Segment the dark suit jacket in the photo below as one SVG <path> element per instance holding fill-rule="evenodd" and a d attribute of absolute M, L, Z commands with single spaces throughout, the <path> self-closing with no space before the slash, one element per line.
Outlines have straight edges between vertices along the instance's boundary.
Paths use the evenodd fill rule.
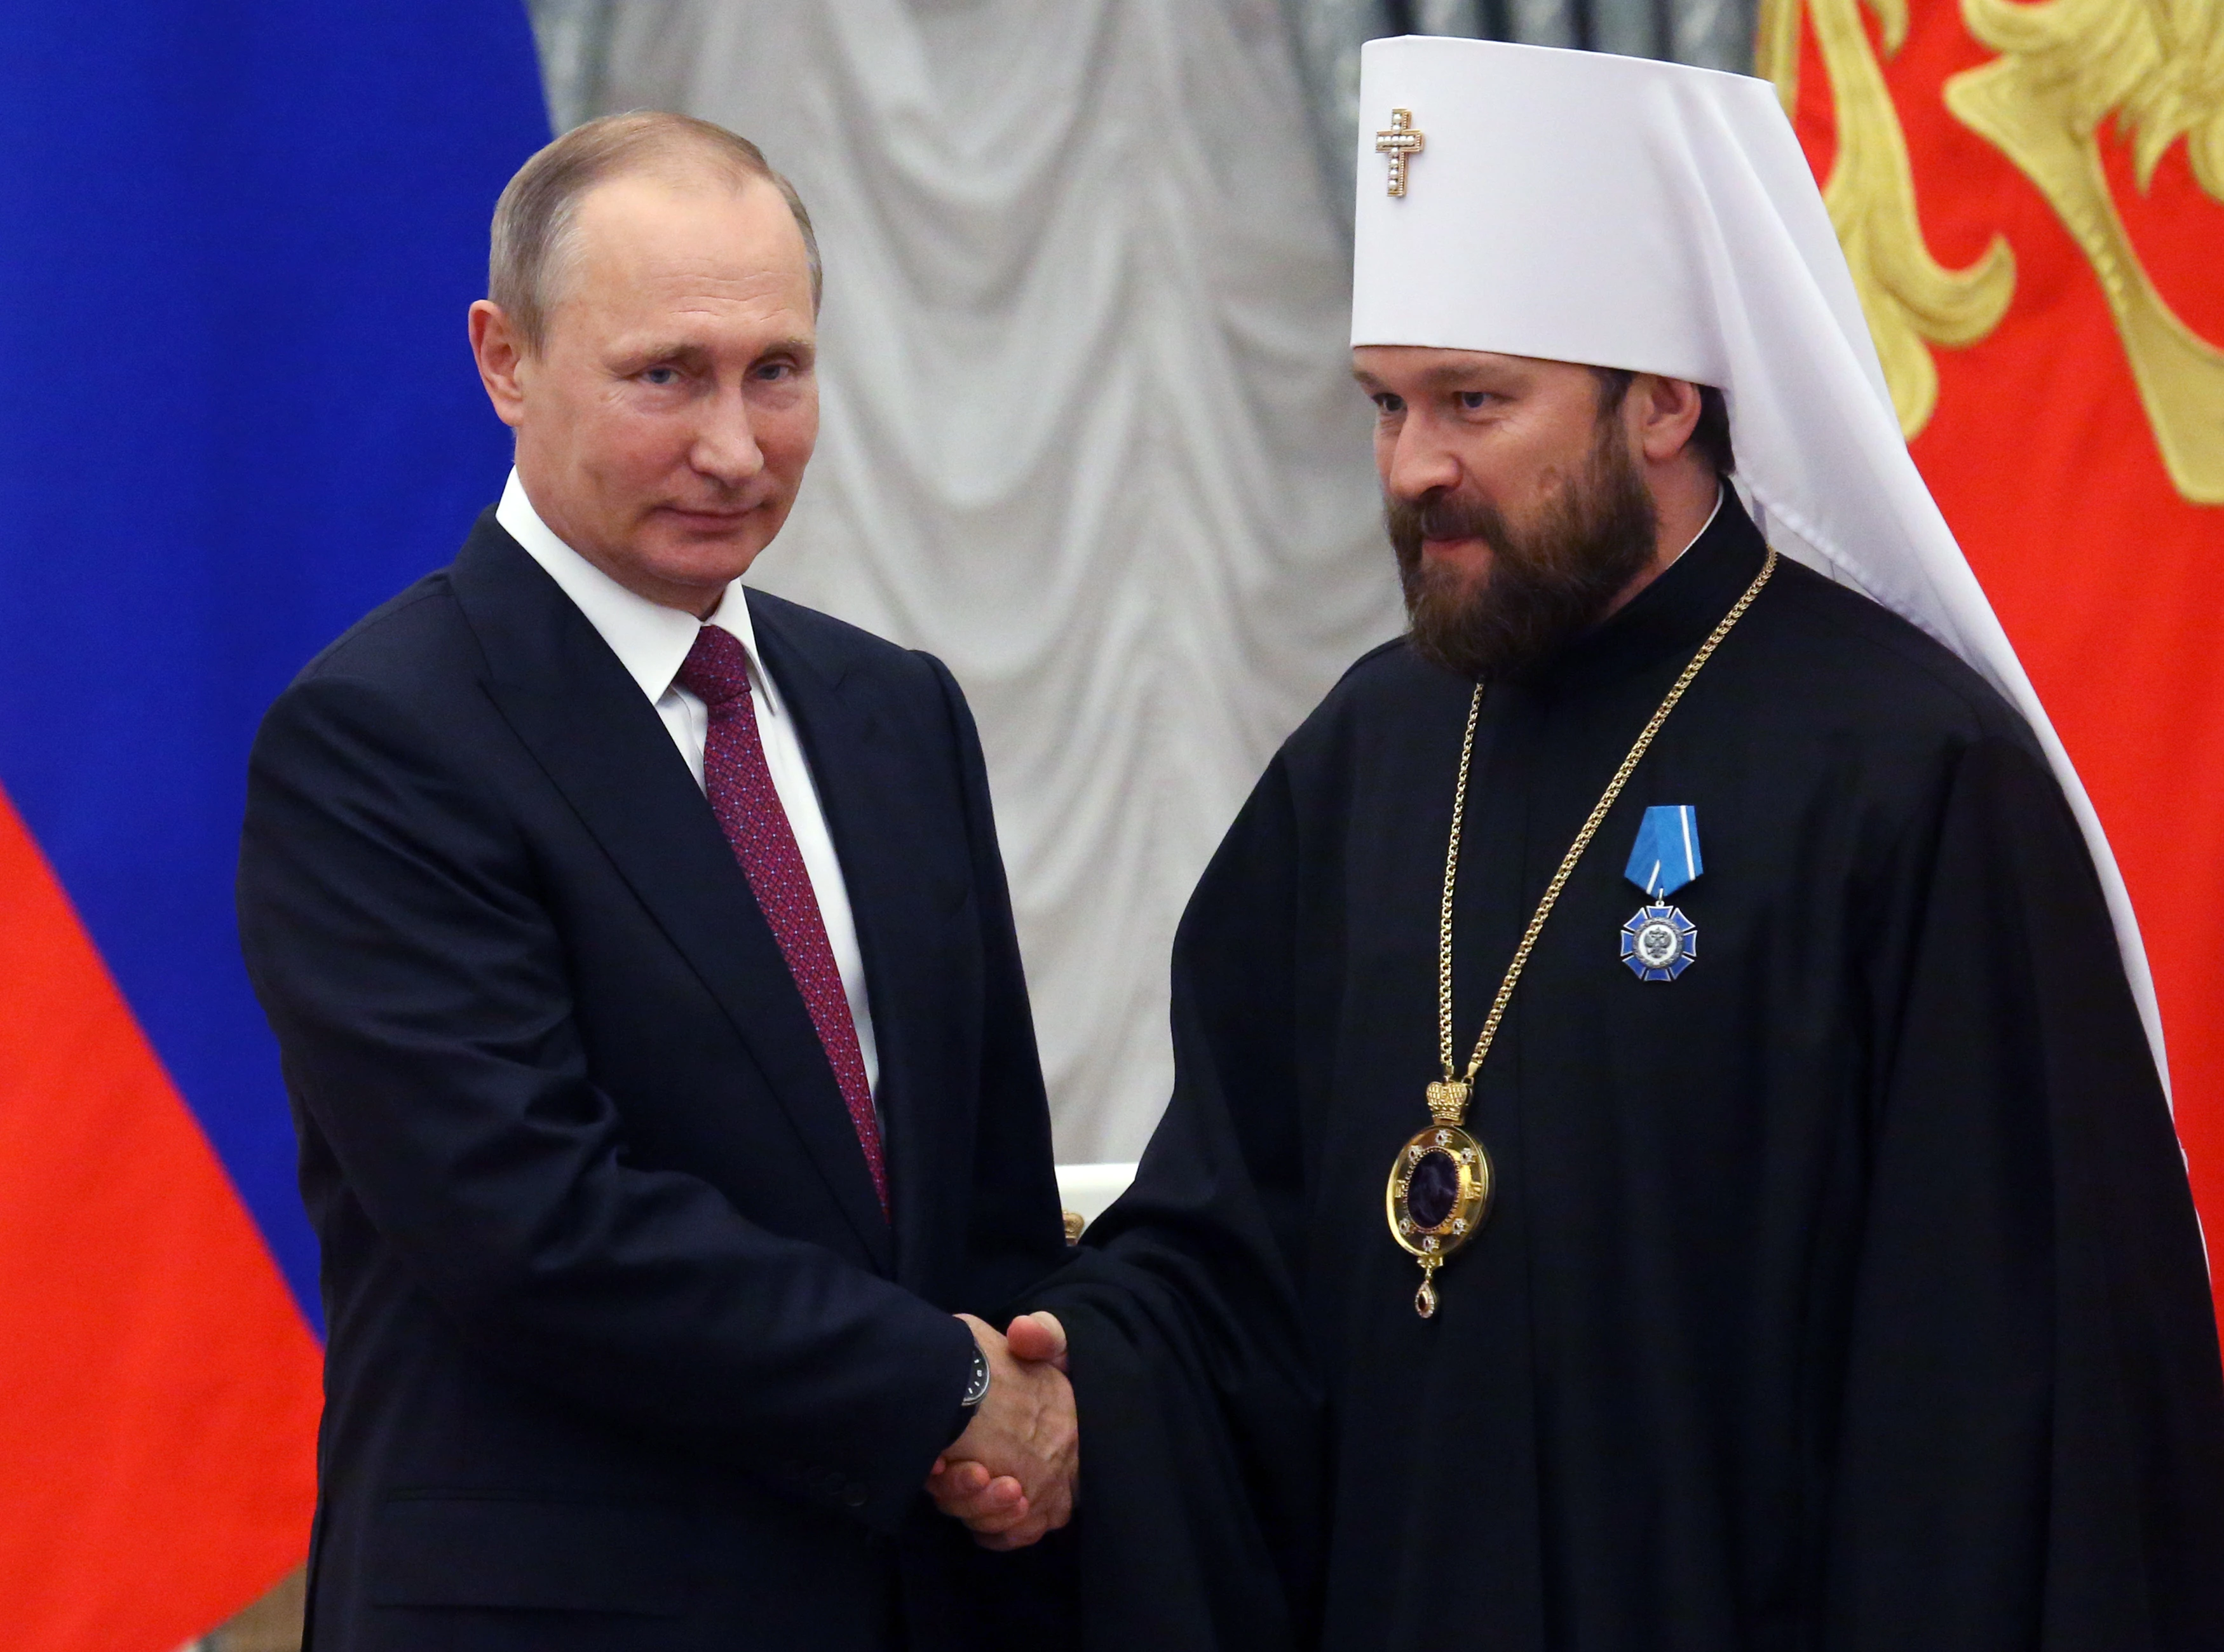
<path fill-rule="evenodd" d="M 1064 1255 L 1045 1100 L 977 734 L 944 666 L 796 604 L 749 594 L 758 645 L 798 722 L 852 898 L 878 1044 L 894 1219 L 884 1222 L 843 1102 L 798 990 L 716 820 L 653 708 L 593 627 L 488 513 L 456 558 L 360 622 L 306 668 L 268 713 L 252 755 L 237 899 L 248 966 L 281 1045 L 300 1138 L 303 1194 L 321 1242 L 329 1341 L 309 1617 L 317 1652 L 533 1648 L 869 1649 L 985 1643 L 966 1608 L 991 1563 L 923 1503 L 920 1482 L 957 1428 L 972 1344 L 952 1309 L 991 1314 Z"/>

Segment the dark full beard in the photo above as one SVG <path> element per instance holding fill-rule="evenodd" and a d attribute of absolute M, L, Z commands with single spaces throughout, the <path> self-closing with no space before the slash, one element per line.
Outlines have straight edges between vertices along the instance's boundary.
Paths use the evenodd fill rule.
<path fill-rule="evenodd" d="M 1657 529 L 1652 499 L 1614 419 L 1602 418 L 1596 439 L 1582 470 L 1571 476 L 1533 524 L 1518 531 L 1493 504 L 1435 492 L 1416 500 L 1390 500 L 1386 506 L 1387 526 L 1397 558 L 1414 647 L 1425 658 L 1466 678 L 1516 676 L 1547 660 L 1603 616 L 1614 597 L 1650 563 L 1655 554 Z M 1487 542 L 1492 552 L 1488 573 L 1479 580 L 1423 562 L 1422 541 L 1472 537 Z"/>

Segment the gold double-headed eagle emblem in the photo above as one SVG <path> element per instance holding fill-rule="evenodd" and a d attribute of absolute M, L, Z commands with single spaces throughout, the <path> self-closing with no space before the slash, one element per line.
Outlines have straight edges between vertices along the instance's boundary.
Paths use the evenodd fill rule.
<path fill-rule="evenodd" d="M 2100 154 L 2100 128 L 2113 113 L 2132 139 L 2139 186 L 2145 188 L 2162 154 L 2182 136 L 2200 187 L 2224 205 L 2224 0 L 1961 0 L 1970 35 L 2001 56 L 1947 80 L 1943 100 L 1955 117 L 2000 150 L 2039 189 L 2093 267 L 2104 291 L 2168 474 L 2181 495 L 2197 504 L 2224 504 L 2224 353 L 2182 322 L 2145 272 L 2111 193 Z M 1905 433 L 1912 439 L 1932 415 L 1938 391 L 1930 345 L 1964 348 L 1988 336 L 2007 310 L 2017 282 L 2014 254 L 2000 235 L 1967 268 L 1949 270 L 1930 255 L 1919 224 L 1909 154 L 1880 62 L 1854 0 L 1762 0 L 1758 58 L 1790 110 L 1797 104 L 1800 15 L 1811 22 L 1835 107 L 1837 154 L 1823 197 L 1848 261 Z M 1896 53 L 1908 35 L 1907 0 L 1870 0 L 1886 57 Z"/>

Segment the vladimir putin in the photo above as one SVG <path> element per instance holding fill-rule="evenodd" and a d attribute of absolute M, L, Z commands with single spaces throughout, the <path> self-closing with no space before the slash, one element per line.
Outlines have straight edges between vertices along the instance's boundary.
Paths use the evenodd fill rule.
<path fill-rule="evenodd" d="M 591 1647 L 876 1649 L 995 1644 L 999 1592 L 967 1569 L 1016 1564 L 980 1554 L 920 1494 L 945 1447 L 1020 1482 L 1026 1535 L 1064 1522 L 1074 1450 L 1071 1395 L 1054 1370 L 1016 1364 L 982 1322 L 1063 1255 L 1036 1049 L 977 738 L 962 693 L 938 661 L 734 583 L 781 528 L 815 443 L 818 257 L 803 206 L 753 145 L 704 122 L 637 113 L 578 128 L 531 159 L 502 194 L 494 221 L 490 298 L 471 306 L 471 338 L 494 411 L 515 431 L 515 471 L 454 559 L 365 618 L 311 663 L 269 712 L 253 753 L 237 897 L 247 961 L 280 1043 L 300 1137 L 301 1188 L 321 1243 L 329 1346 L 308 1621 L 319 1652 Z"/>

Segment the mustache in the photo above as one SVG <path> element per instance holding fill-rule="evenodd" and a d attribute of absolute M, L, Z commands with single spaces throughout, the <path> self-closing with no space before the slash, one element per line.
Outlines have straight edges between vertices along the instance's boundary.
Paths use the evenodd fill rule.
<path fill-rule="evenodd" d="M 1385 501 L 1386 520 L 1389 537 L 1403 556 L 1409 552 L 1416 556 L 1422 540 L 1480 539 L 1501 551 L 1508 541 L 1505 515 L 1487 501 L 1460 497 L 1446 489 L 1437 489 L 1416 497 L 1390 497 Z"/>

